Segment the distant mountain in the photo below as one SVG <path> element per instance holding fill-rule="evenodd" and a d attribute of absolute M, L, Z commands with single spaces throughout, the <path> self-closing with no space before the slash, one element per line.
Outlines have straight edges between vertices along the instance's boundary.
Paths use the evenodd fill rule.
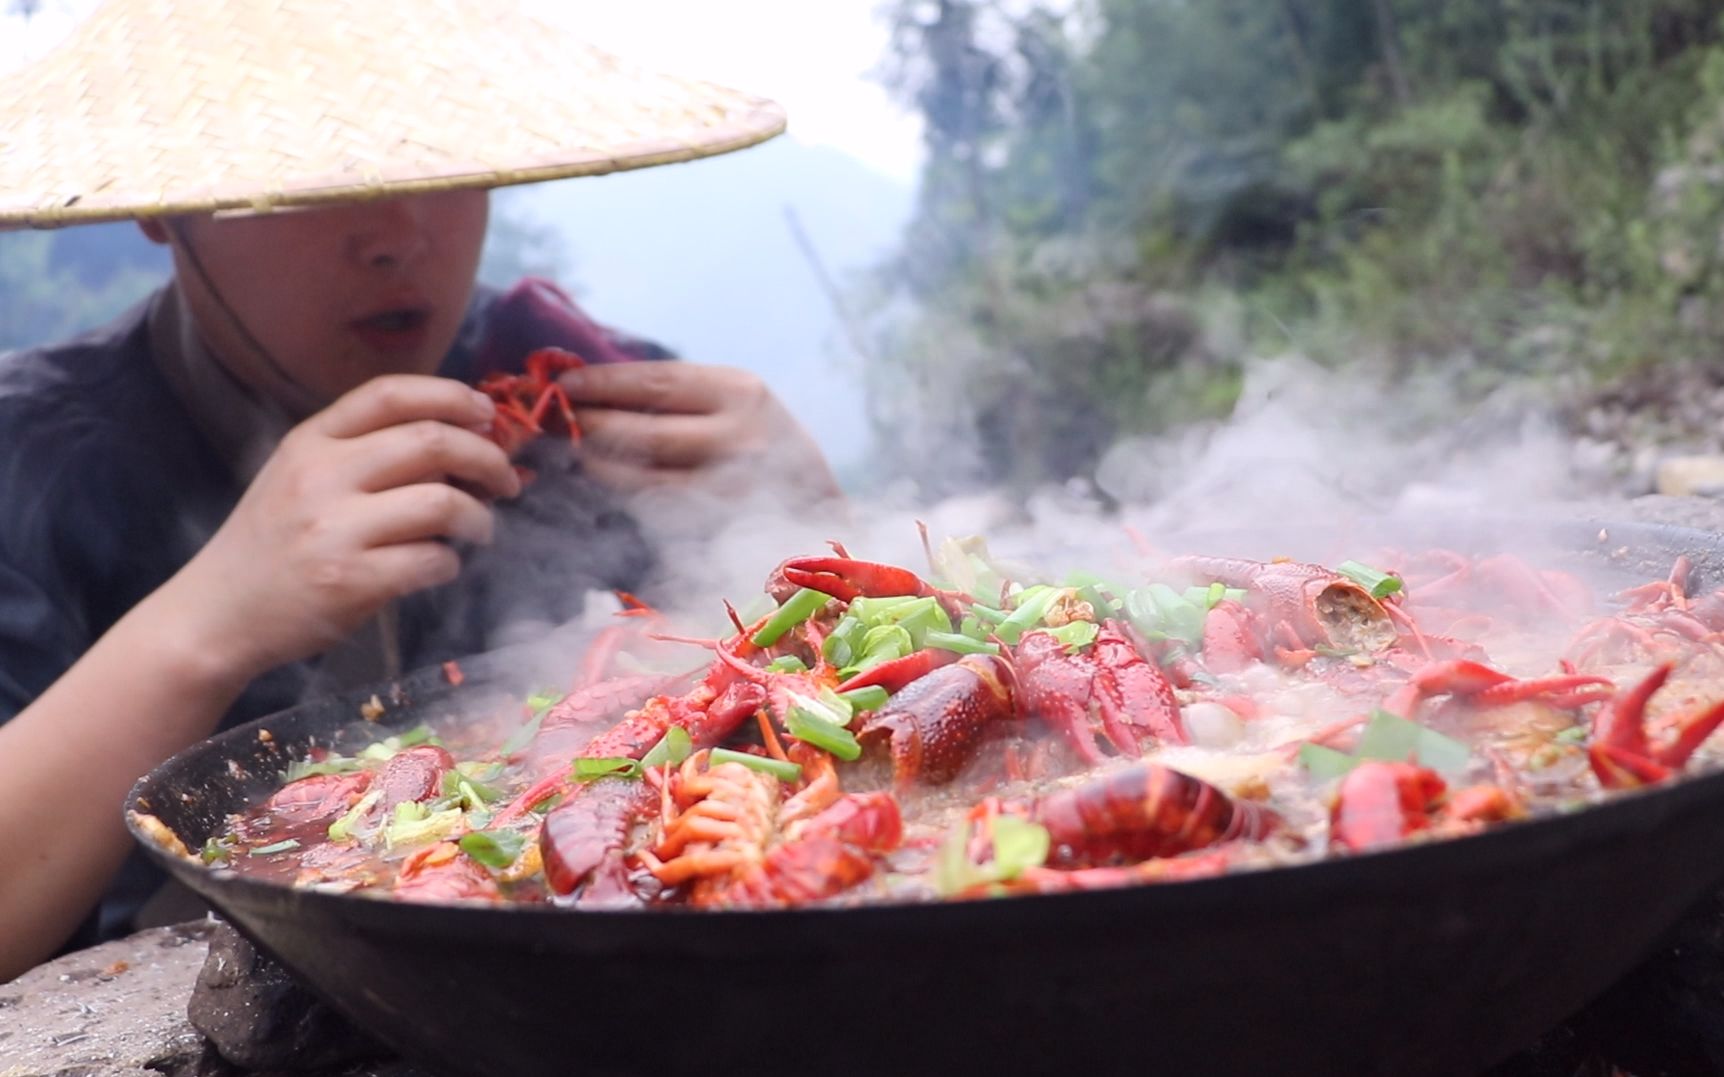
<path fill-rule="evenodd" d="M 497 211 L 551 226 L 565 239 L 571 263 L 564 282 L 596 319 L 665 344 L 690 360 L 746 367 L 762 375 L 810 428 L 838 467 L 857 464 L 867 453 L 859 359 L 847 345 L 839 319 L 792 230 L 785 210 L 792 210 L 827 271 L 842 283 L 894 251 L 911 212 L 914 191 L 836 149 L 802 144 L 788 136 L 724 157 L 627 173 L 544 184 L 498 192 Z"/>

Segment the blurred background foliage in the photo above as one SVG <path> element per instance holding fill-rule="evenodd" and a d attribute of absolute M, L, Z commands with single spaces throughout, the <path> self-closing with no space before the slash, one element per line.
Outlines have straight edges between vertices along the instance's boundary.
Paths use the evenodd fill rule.
<path fill-rule="evenodd" d="M 1253 357 L 1298 354 L 1350 376 L 1416 384 L 1436 376 L 1478 400 L 1510 383 L 1529 386 L 1582 430 L 1612 393 L 1635 416 L 1664 416 L 1642 441 L 1724 447 L 1724 306 L 1724 0 L 882 0 L 894 42 L 879 77 L 923 118 L 927 153 L 914 219 L 889 261 L 844 297 L 846 328 L 866 360 L 867 404 L 877 446 L 866 480 L 912 474 L 930 495 L 995 483 L 1021 489 L 1090 476 L 1112 444 L 1225 417 Z M 117 226 L 0 235 L 0 350 L 54 339 L 111 318 L 166 271 L 166 255 Z M 505 282 L 526 271 L 567 275 L 563 245 L 540 221 L 503 212 L 495 216 L 484 277 Z M 1421 407 L 1412 393 L 1408 429 L 1449 421 L 1453 397 Z M 9 13 L 27 15 L 31 0 L 9 0 Z"/>
<path fill-rule="evenodd" d="M 1653 365 L 1717 366 L 1723 337 L 1724 3 L 1702 0 L 1081 0 L 1058 8 L 999 0 L 893 0 L 894 54 L 883 75 L 925 117 L 928 158 L 916 220 L 872 296 L 872 411 L 885 450 L 909 470 L 958 430 L 975 450 L 944 482 L 1030 485 L 1088 475 L 1116 439 L 1224 414 L 1236 398 L 1246 357 L 1291 352 L 1393 381 L 1442 366 L 1478 396 L 1514 379 L 1541 381 L 1574 407 Z"/>

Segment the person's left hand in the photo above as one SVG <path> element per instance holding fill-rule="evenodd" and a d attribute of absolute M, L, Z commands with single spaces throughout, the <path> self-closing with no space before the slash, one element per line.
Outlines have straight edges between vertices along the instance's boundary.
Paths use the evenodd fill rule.
<path fill-rule="evenodd" d="M 815 442 L 759 377 L 745 370 L 677 361 L 645 361 L 589 366 L 564 373 L 558 378 L 574 407 L 582 435 L 582 458 L 587 472 L 602 483 L 622 491 L 696 485 L 711 492 L 743 494 L 768 489 L 815 501 L 841 497 L 837 482 Z"/>

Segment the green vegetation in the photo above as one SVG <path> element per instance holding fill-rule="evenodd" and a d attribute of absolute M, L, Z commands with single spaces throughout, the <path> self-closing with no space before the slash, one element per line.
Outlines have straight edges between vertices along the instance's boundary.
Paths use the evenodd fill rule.
<path fill-rule="evenodd" d="M 880 300 L 871 403 L 903 470 L 924 474 L 931 439 L 959 430 L 978 452 L 950 481 L 1036 483 L 1089 474 L 1102 450 L 1119 438 L 1227 413 L 1246 357 L 1291 352 L 1392 380 L 1452 368 L 1473 394 L 1525 377 L 1598 387 L 1656 364 L 1712 362 L 1724 340 L 1724 98 L 1723 1 L 1678 0 L 1081 0 L 1063 16 L 998 0 L 897 0 L 891 85 L 924 115 L 929 155 L 918 213 Z"/>

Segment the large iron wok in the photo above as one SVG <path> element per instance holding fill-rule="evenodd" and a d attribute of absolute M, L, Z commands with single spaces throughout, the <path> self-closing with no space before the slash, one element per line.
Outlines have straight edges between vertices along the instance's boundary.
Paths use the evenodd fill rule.
<path fill-rule="evenodd" d="M 1504 826 L 1473 837 L 1271 871 L 1112 891 L 949 904 L 755 912 L 567 912 L 528 908 L 440 907 L 300 891 L 208 871 L 165 852 L 133 826 L 150 855 L 351 1019 L 409 1058 L 446 1075 L 566 1073 L 1038 1073 L 1111 1072 L 1449 1075 L 1475 1072 L 1526 1046 L 1629 969 L 1724 872 L 1724 772 L 1710 772 L 1570 815 Z M 364 693 L 310 703 L 198 744 L 144 778 L 127 807 L 157 815 L 194 850 L 235 810 L 274 786 L 285 763 L 352 722 Z M 1663 576 L 1678 552 L 1690 555 L 1703 586 L 1719 585 L 1724 536 L 1658 526 L 1583 524 L 1561 531 L 1575 557 L 1614 559 L 1628 580 Z M 405 679 L 384 724 L 402 728 L 455 710 L 462 697 L 500 676 L 504 661 L 492 655 L 463 663 L 468 684 L 452 689 L 434 669 Z"/>

